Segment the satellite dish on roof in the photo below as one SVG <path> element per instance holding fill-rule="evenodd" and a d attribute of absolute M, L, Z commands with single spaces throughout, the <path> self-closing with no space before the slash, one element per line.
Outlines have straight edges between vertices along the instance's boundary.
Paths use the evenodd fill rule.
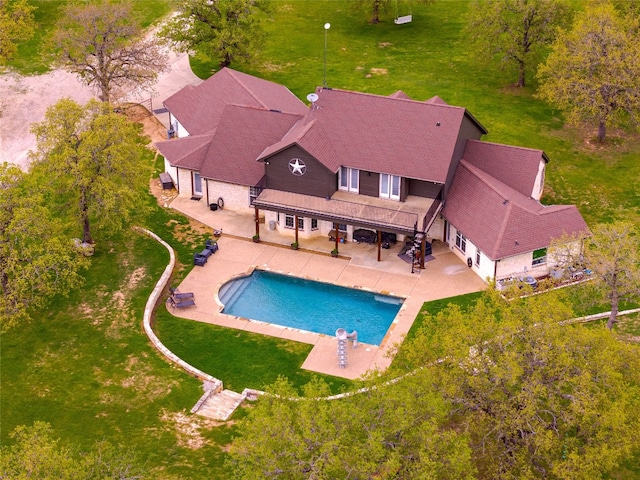
<path fill-rule="evenodd" d="M 314 103 L 318 100 L 319 96 L 315 93 L 311 93 L 307 95 L 306 99 L 312 103 Z"/>

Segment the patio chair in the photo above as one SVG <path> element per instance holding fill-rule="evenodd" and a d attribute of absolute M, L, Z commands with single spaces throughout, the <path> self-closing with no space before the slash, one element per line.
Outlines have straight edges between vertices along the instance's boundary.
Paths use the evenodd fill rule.
<path fill-rule="evenodd" d="M 178 301 L 172 297 L 168 297 L 169 303 L 172 308 L 172 309 L 179 308 L 186 308 L 191 306 L 195 306 L 195 300 L 193 299 L 185 299 Z"/>
<path fill-rule="evenodd" d="M 205 249 L 206 249 L 211 251 L 211 253 L 215 253 L 219 248 L 217 241 L 216 242 L 212 242 L 211 239 L 207 239 L 205 243 Z"/>
<path fill-rule="evenodd" d="M 209 254 L 205 256 L 200 253 L 195 253 L 194 256 L 194 265 L 197 266 L 203 266 L 206 264 L 208 256 L 211 254 L 209 252 Z M 205 251 L 210 252 L 210 251 L 205 249 Z"/>
<path fill-rule="evenodd" d="M 178 300 L 190 299 L 194 299 L 194 293 L 192 292 L 183 292 L 185 293 L 178 292 L 178 288 L 169 287 L 169 290 L 173 299 Z"/>

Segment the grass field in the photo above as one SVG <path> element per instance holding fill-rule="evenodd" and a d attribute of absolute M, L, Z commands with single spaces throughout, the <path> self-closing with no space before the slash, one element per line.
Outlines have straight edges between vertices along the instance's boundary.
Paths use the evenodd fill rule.
<path fill-rule="evenodd" d="M 137 451 L 152 473 L 148 478 L 169 479 L 231 478 L 224 464 L 224 449 L 233 434 L 233 424 L 217 426 L 186 414 L 202 393 L 199 382 L 166 363 L 150 346 L 141 328 L 142 310 L 152 286 L 168 261 L 166 250 L 149 239 L 129 232 L 123 236 L 100 241 L 85 286 L 36 313 L 34 322 L 2 335 L 1 355 L 2 379 L 0 444 L 5 444 L 13 427 L 39 420 L 49 421 L 64 444 L 88 448 L 103 437 Z M 267 24 L 270 39 L 255 65 L 236 65 L 232 67 L 284 84 L 302 99 L 323 81 L 325 22 L 332 23 L 327 35 L 327 82 L 329 86 L 387 95 L 400 89 L 419 101 L 438 95 L 450 104 L 464 106 L 490 131 L 485 140 L 542 149 L 550 156 L 544 201 L 576 204 L 590 224 L 621 217 L 640 222 L 640 137 L 628 134 L 605 146 L 594 145 L 590 129 L 565 129 L 560 114 L 535 98 L 535 80 L 526 89 L 513 89 L 514 74 L 474 62 L 460 34 L 467 1 L 439 0 L 429 7 L 413 4 L 414 23 L 396 27 L 387 14 L 380 25 L 368 25 L 366 15 L 351 10 L 347 2 L 332 0 L 277 0 Z M 232 332 L 175 319 L 158 308 L 155 327 L 172 348 L 238 391 L 247 386 L 259 389 L 283 372 L 299 386 L 310 378 L 298 368 L 307 347 L 295 343 Z M 186 273 L 194 246 L 202 244 L 204 237 L 184 226 L 184 219 L 158 207 L 145 225 L 173 245 L 183 266 L 176 270 L 176 281 Z M 41 53 L 41 40 L 54 23 L 61 0 L 30 0 L 38 7 L 39 37 L 22 46 L 12 66 L 24 73 L 41 73 L 49 67 Z M 169 0 L 143 0 L 134 2 L 147 25 L 166 14 L 171 6 Z M 212 64 L 201 54 L 192 64 L 202 77 L 210 75 Z M 248 369 L 250 353 L 259 351 L 270 359 L 259 368 Z M 637 315 L 624 327 L 629 335 L 638 335 Z M 454 299 L 424 306 L 433 313 Z M 209 347 L 225 354 L 216 358 L 206 354 Z M 330 378 L 336 392 L 347 383 Z M 220 362 L 229 355 L 239 355 L 231 362 Z M 614 478 L 634 478 L 624 473 Z"/>

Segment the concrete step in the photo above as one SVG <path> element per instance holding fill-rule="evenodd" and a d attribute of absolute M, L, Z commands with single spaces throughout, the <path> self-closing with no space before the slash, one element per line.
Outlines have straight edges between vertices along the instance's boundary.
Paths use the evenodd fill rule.
<path fill-rule="evenodd" d="M 217 420 L 228 420 L 235 410 L 242 402 L 244 399 L 244 395 L 228 390 L 224 390 L 217 393 L 212 393 L 200 406 L 194 413 L 209 418 Z"/>

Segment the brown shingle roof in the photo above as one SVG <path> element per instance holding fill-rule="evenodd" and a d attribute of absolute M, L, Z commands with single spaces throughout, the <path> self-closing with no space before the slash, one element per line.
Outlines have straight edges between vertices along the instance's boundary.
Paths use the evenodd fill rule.
<path fill-rule="evenodd" d="M 397 98 L 409 100 L 412 100 L 412 98 L 406 94 L 406 93 L 401 90 L 399 90 L 388 96 L 391 98 Z"/>
<path fill-rule="evenodd" d="M 463 157 L 467 161 L 526 196 L 531 196 L 541 160 L 548 163 L 548 159 L 542 150 L 511 146 L 468 139 Z"/>
<path fill-rule="evenodd" d="M 264 165 L 256 160 L 259 154 L 268 146 L 280 139 L 301 117 L 296 115 L 249 107 L 228 104 L 223 110 L 219 124 L 214 133 L 181 138 L 156 144 L 161 152 L 169 161 L 171 165 L 199 171 L 202 177 L 241 185 L 256 186 L 264 175 Z"/>
<path fill-rule="evenodd" d="M 318 88 L 319 99 L 303 121 L 305 126 L 298 125 L 280 143 L 262 154 L 264 158 L 296 142 L 335 173 L 342 166 L 440 183 L 445 182 L 462 122 L 465 115 L 485 131 L 467 112 L 464 108 L 348 91 Z"/>
<path fill-rule="evenodd" d="M 541 248 L 548 247 L 552 239 L 561 237 L 563 233 L 575 234 L 588 232 L 588 226 L 574 205 L 544 206 L 491 176 L 463 159 L 458 167 L 443 210 L 444 217 L 490 258 L 496 260 Z"/>
<path fill-rule="evenodd" d="M 256 185 L 264 175 L 264 165 L 256 159 L 265 148 L 281 139 L 302 116 L 298 115 L 235 105 L 228 105 L 225 109 L 209 147 L 200 173 L 203 177 L 243 185 L 251 186 Z"/>
<path fill-rule="evenodd" d="M 155 144 L 161 153 L 169 162 L 173 166 L 195 170 L 201 170 L 205 154 L 213 137 L 212 133 L 203 135 L 190 136 L 182 138 L 159 142 Z"/>
<path fill-rule="evenodd" d="M 196 86 L 187 86 L 172 96 L 165 100 L 164 104 L 171 113 L 187 130 L 192 135 L 204 133 L 216 128 L 225 106 L 230 103 L 267 109 L 272 109 L 292 113 L 304 114 L 308 108 L 284 86 L 227 68 L 223 68 L 200 85 Z"/>

